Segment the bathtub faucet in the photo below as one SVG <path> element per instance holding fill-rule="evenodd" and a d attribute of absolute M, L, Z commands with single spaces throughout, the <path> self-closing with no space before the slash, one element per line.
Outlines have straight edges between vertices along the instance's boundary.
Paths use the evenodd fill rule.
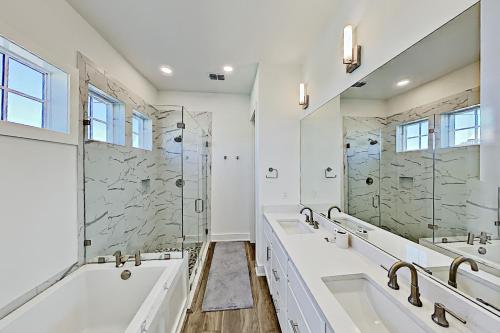
<path fill-rule="evenodd" d="M 120 267 L 124 265 L 128 258 L 127 256 L 123 255 L 122 254 L 120 250 L 119 250 L 114 253 L 115 259 L 115 267 L 119 268 Z"/>

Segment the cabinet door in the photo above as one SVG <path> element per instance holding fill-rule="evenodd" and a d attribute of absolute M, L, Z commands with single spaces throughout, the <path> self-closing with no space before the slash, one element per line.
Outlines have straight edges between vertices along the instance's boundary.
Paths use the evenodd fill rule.
<path fill-rule="evenodd" d="M 312 332 L 308 326 L 302 313 L 297 300 L 293 292 L 289 286 L 287 289 L 287 321 L 286 325 L 287 327 L 286 331 L 282 326 L 282 332 L 297 333 L 310 333 Z"/>
<path fill-rule="evenodd" d="M 287 290 L 287 278 L 284 270 L 277 258 L 277 257 L 273 251 L 272 260 L 272 281 L 273 299 L 275 302 L 275 306 L 277 306 L 277 314 L 280 325 L 283 331 L 285 331 L 286 323 L 286 316 L 287 308 L 286 310 L 287 302 L 286 304 Z"/>

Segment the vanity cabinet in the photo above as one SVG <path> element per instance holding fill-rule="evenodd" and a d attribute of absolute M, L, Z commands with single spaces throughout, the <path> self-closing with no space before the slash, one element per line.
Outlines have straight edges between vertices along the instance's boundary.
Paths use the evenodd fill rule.
<path fill-rule="evenodd" d="M 264 226 L 265 233 L 264 240 L 266 259 L 264 266 L 267 281 L 276 311 L 280 326 L 283 332 L 290 333 L 324 333 L 326 329 L 325 321 L 322 314 L 318 309 L 314 301 L 310 296 L 298 272 L 293 263 L 289 258 L 285 249 L 267 221 Z"/>

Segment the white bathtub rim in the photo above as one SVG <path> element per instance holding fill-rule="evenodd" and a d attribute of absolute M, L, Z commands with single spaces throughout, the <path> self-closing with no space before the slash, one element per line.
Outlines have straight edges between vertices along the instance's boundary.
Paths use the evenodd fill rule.
<path fill-rule="evenodd" d="M 172 269 L 166 269 L 160 276 L 153 286 L 143 302 L 127 327 L 125 333 L 141 332 L 144 321 L 146 323 L 144 328 L 148 330 L 153 320 L 157 315 L 162 303 L 175 279 L 179 274 L 183 259 L 172 259 L 168 260 L 173 264 Z"/>
<path fill-rule="evenodd" d="M 114 264 L 108 263 L 103 264 L 85 264 L 72 273 L 67 276 L 27 302 L 0 320 L 0 331 L 8 327 L 22 316 L 45 300 L 62 287 L 71 282 L 87 271 L 110 270 L 123 270 L 127 269 L 127 265 L 119 268 L 114 267 Z M 166 278 L 173 272 L 177 272 L 179 266 L 183 259 L 172 259 L 168 260 L 157 260 L 143 261 L 141 267 L 162 267 L 166 268 L 170 266 L 176 269 L 166 269 L 160 276 L 159 280 L 163 280 L 162 277 Z M 148 294 L 144 302 L 140 307 L 139 310 L 143 307 L 144 303 L 148 300 L 159 281 L 157 281 L 152 289 Z M 138 268 L 129 263 L 128 268 Z M 135 319 L 140 311 L 134 316 Z"/>

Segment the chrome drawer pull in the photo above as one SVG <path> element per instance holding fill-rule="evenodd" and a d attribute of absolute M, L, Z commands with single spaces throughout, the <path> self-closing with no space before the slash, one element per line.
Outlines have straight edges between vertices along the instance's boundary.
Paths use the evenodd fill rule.
<path fill-rule="evenodd" d="M 275 281 L 279 281 L 280 279 L 278 275 L 277 276 L 277 271 L 273 269 L 272 272 L 274 276 L 275 280 Z"/>
<path fill-rule="evenodd" d="M 266 256 L 268 262 L 270 259 L 270 253 L 269 255 L 270 250 L 269 246 L 266 247 L 267 251 L 266 249 Z"/>
<path fill-rule="evenodd" d="M 300 333 L 299 326 L 298 324 L 293 322 L 293 320 L 289 320 L 289 322 L 291 326 L 294 333 Z"/>

